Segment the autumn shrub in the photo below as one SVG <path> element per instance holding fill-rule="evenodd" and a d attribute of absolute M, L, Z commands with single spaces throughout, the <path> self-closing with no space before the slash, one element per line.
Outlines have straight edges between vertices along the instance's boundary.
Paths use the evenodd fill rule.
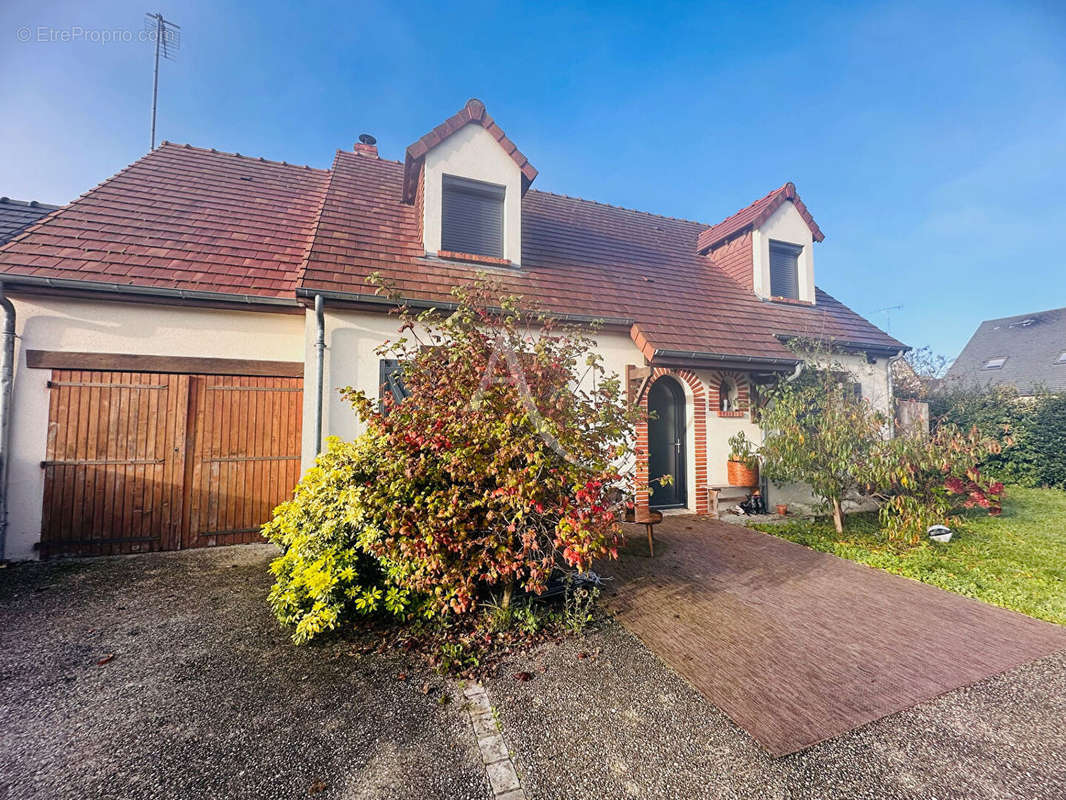
<path fill-rule="evenodd" d="M 610 497 L 627 482 L 620 468 L 630 450 L 637 413 L 625 402 L 619 377 L 607 371 L 591 337 L 577 330 L 562 328 L 554 320 L 523 311 L 516 297 L 497 299 L 489 285 L 456 291 L 457 308 L 446 316 L 431 311 L 403 318 L 403 337 L 382 347 L 380 354 L 402 363 L 403 400 L 387 393 L 383 401 L 351 388 L 343 392 L 389 457 L 376 465 L 376 474 L 362 501 L 382 510 L 378 524 L 366 540 L 367 551 L 394 565 L 401 584 L 428 597 L 441 613 L 468 613 L 484 590 L 497 590 L 505 607 L 516 587 L 537 594 L 560 565 L 586 571 L 595 559 L 616 556 L 621 534 L 618 511 Z"/>
<path fill-rule="evenodd" d="M 483 600 L 507 609 L 516 589 L 538 595 L 556 570 L 587 571 L 595 559 L 616 556 L 621 539 L 620 515 L 613 498 L 633 491 L 628 463 L 638 411 L 625 402 L 619 377 L 607 371 L 589 335 L 521 309 L 516 297 L 498 298 L 490 285 L 481 283 L 457 293 L 453 312 L 401 313 L 399 337 L 380 348 L 379 355 L 401 365 L 383 398 L 350 388 L 343 390 L 366 429 L 355 443 L 334 442 L 302 480 L 292 500 L 279 507 L 263 532 L 285 551 L 272 566 L 276 580 L 269 599 L 279 619 L 295 627 L 298 642 L 362 614 L 383 614 L 402 619 L 435 618 L 454 628 L 456 617 L 471 616 Z"/>
<path fill-rule="evenodd" d="M 880 501 L 879 516 L 882 530 L 890 541 L 903 544 L 917 544 L 931 525 L 941 524 L 953 526 L 959 523 L 958 515 L 963 509 L 984 508 L 993 517 L 1001 513 L 1004 490 L 1003 484 L 983 473 L 979 465 L 989 457 L 1002 451 L 998 439 L 983 436 L 975 427 L 964 433 L 952 425 L 940 425 L 928 436 L 900 436 L 883 440 L 872 450 L 864 471 L 869 493 Z"/>

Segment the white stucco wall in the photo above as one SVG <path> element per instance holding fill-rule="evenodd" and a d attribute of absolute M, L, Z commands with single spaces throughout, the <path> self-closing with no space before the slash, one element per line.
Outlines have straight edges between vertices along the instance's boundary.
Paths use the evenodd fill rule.
<path fill-rule="evenodd" d="M 813 261 L 813 239 L 811 231 L 792 202 L 788 201 L 781 205 L 761 227 L 753 230 L 754 290 L 757 296 L 767 298 L 771 295 L 769 246 L 771 240 L 802 246 L 803 250 L 798 259 L 798 275 L 799 301 L 815 302 L 814 266 Z"/>
<path fill-rule="evenodd" d="M 380 377 L 379 364 L 380 358 L 374 351 L 387 340 L 396 340 L 400 323 L 395 316 L 380 313 L 339 309 L 331 310 L 327 305 L 325 315 L 327 349 L 324 362 L 323 436 L 334 435 L 350 439 L 360 432 L 362 427 L 353 410 L 340 396 L 339 390 L 347 385 L 361 389 L 371 396 L 377 396 Z M 304 434 L 303 463 L 305 468 L 313 462 L 316 448 L 314 440 L 315 388 L 315 352 L 316 326 L 313 310 L 307 313 L 304 339 L 307 368 L 305 374 Z M 624 377 L 626 364 L 643 364 L 643 358 L 627 333 L 602 333 L 596 337 L 598 350 L 608 370 Z"/>
<path fill-rule="evenodd" d="M 12 298 L 16 313 L 16 365 L 9 473 L 9 520 L 6 555 L 13 560 L 37 557 L 33 546 L 40 538 L 44 477 L 40 462 L 45 459 L 49 402 L 50 369 L 31 369 L 26 366 L 26 349 L 66 351 L 290 361 L 303 360 L 303 315 L 187 308 L 156 305 L 41 298 L 26 299 Z"/>
<path fill-rule="evenodd" d="M 441 248 L 442 182 L 444 174 L 505 186 L 504 212 L 504 257 L 517 265 L 521 263 L 521 204 L 522 176 L 519 167 L 494 138 L 480 125 L 468 124 L 426 154 L 424 169 L 424 247 L 427 253 L 437 253 Z"/>

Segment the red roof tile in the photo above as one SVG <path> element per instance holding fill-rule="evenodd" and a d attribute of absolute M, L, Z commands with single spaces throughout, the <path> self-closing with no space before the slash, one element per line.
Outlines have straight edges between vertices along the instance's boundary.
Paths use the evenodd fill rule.
<path fill-rule="evenodd" d="M 0 273 L 263 296 L 293 296 L 299 267 L 305 259 L 329 177 L 327 171 L 166 143 L 18 236 L 0 250 Z"/>
<path fill-rule="evenodd" d="M 703 352 L 747 358 L 769 357 L 790 358 L 792 353 L 778 341 L 781 335 L 820 337 L 881 348 L 902 348 L 901 344 L 821 291 L 814 306 L 795 306 L 763 301 L 719 270 L 709 257 L 697 254 L 696 242 L 707 227 L 699 223 L 664 217 L 530 189 L 522 199 L 522 267 L 491 269 L 506 289 L 536 300 L 546 311 L 633 320 L 649 343 L 648 357 L 657 351 Z M 398 162 L 364 158 L 340 150 L 333 165 L 333 179 L 323 207 L 322 217 L 301 282 L 301 290 L 371 294 L 365 278 L 376 271 L 409 299 L 448 303 L 452 286 L 474 280 L 485 267 L 424 255 L 415 207 L 401 203 L 404 169 Z"/>
<path fill-rule="evenodd" d="M 697 251 L 697 242 L 714 227 L 532 190 L 523 197 L 522 267 L 489 267 L 424 255 L 417 208 L 403 202 L 405 164 L 340 151 L 329 172 L 167 143 L 0 248 L 0 274 L 45 277 L 285 298 L 320 291 L 370 296 L 367 275 L 377 271 L 410 299 L 447 303 L 452 286 L 473 281 L 486 269 L 509 290 L 524 295 L 551 312 L 633 321 L 633 335 L 650 359 L 671 351 L 748 358 L 791 358 L 779 336 L 817 336 L 882 349 L 899 348 L 903 345 L 820 291 L 815 306 L 789 306 L 760 300 Z"/>
<path fill-rule="evenodd" d="M 792 201 L 811 231 L 814 240 L 820 242 L 824 239 L 824 235 L 800 198 L 793 183 L 789 182 L 728 218 L 704 231 L 699 237 L 697 246 L 700 253 L 705 253 L 718 244 L 743 231 L 761 226 L 785 202 Z"/>
<path fill-rule="evenodd" d="M 403 201 L 409 204 L 414 202 L 418 179 L 426 154 L 435 147 L 468 124 L 478 124 L 489 132 L 499 143 L 518 166 L 522 173 L 523 192 L 527 190 L 539 173 L 488 114 L 483 103 L 475 98 L 471 98 L 461 110 L 408 147 L 406 153 L 403 190 Z"/>

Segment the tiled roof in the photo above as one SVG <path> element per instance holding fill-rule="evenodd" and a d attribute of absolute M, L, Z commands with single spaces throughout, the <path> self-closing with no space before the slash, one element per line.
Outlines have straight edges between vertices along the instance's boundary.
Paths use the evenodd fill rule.
<path fill-rule="evenodd" d="M 708 257 L 697 254 L 696 243 L 705 225 L 533 190 L 522 198 L 522 268 L 491 270 L 506 289 L 537 300 L 547 311 L 634 320 L 648 345 L 645 350 L 649 358 L 657 351 L 716 353 L 747 358 L 792 356 L 778 337 L 785 335 L 818 337 L 879 348 L 903 348 L 901 344 L 823 292 L 818 293 L 816 306 L 788 305 L 763 301 L 718 270 Z M 475 278 L 479 267 L 423 255 L 415 207 L 398 202 L 404 178 L 400 164 L 341 151 L 333 164 L 333 178 L 301 284 L 301 289 L 353 293 L 370 293 L 364 278 L 376 271 L 410 299 L 448 302 L 450 287 Z"/>
<path fill-rule="evenodd" d="M 328 171 L 166 143 L 0 248 L 0 271 L 7 274 L 263 296 L 293 296 L 297 271 L 305 259 L 329 177 Z"/>
<path fill-rule="evenodd" d="M 947 371 L 946 380 L 967 385 L 1012 385 L 1023 394 L 1030 394 L 1041 388 L 1057 392 L 1066 391 L 1066 360 L 1060 361 L 1066 354 L 1066 308 L 1050 310 L 991 320 L 982 322 L 959 356 Z M 991 359 L 1006 358 L 999 369 L 987 369 L 983 366 Z"/>
<path fill-rule="evenodd" d="M 488 114 L 483 103 L 475 98 L 471 98 L 460 111 L 433 129 L 407 148 L 405 163 L 403 198 L 406 203 L 413 203 L 415 196 L 418 176 L 427 153 L 468 124 L 477 124 L 489 132 L 518 166 L 522 174 L 522 184 L 524 192 L 539 173 L 528 160 Z"/>
<path fill-rule="evenodd" d="M 405 164 L 342 150 L 329 171 L 166 143 L 0 249 L 0 273 L 278 298 L 325 291 L 354 296 L 372 294 L 365 277 L 376 271 L 411 299 L 446 303 L 452 286 L 473 280 L 486 268 L 424 255 L 416 207 L 403 203 Z M 903 345 L 820 291 L 815 306 L 763 302 L 697 252 L 697 242 L 708 226 L 530 189 L 523 198 L 522 266 L 489 269 L 509 291 L 520 293 L 553 313 L 634 321 L 633 337 L 648 357 L 663 358 L 668 351 L 758 359 L 791 359 L 779 336 L 816 336 L 887 351 Z"/>
<path fill-rule="evenodd" d="M 0 245 L 5 243 L 41 219 L 61 206 L 40 203 L 36 201 L 24 201 L 14 200 L 5 196 L 0 198 Z"/>
<path fill-rule="evenodd" d="M 791 181 L 733 215 L 703 232 L 699 237 L 698 248 L 701 253 L 706 253 L 709 249 L 743 231 L 761 226 L 784 202 L 791 201 L 810 229 L 814 240 L 819 242 L 824 239 L 824 235 L 808 210 L 799 197 L 795 186 Z"/>

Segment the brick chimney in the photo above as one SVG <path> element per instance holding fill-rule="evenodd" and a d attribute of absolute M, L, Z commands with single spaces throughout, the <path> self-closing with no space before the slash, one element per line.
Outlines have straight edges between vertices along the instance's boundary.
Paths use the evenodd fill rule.
<path fill-rule="evenodd" d="M 377 157 L 378 153 L 375 136 L 364 133 L 359 135 L 359 140 L 355 143 L 353 148 L 355 153 L 362 155 L 367 155 Z"/>

